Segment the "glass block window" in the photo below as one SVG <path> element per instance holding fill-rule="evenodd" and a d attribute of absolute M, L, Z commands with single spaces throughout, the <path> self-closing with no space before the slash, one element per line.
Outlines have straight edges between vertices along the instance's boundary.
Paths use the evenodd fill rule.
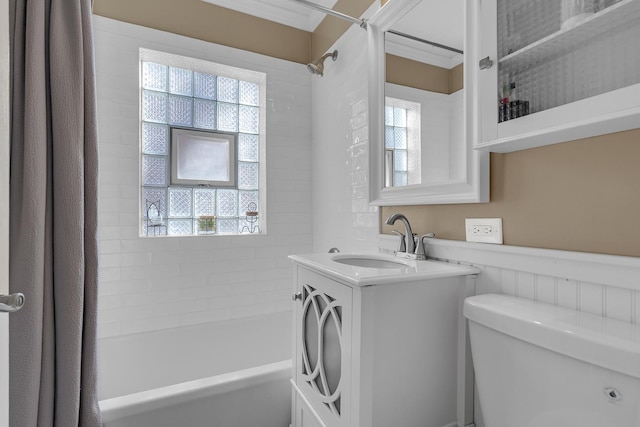
<path fill-rule="evenodd" d="M 420 118 L 420 104 L 410 101 L 386 97 L 385 106 L 385 186 L 404 186 L 421 183 L 420 164 L 421 153 Z"/>
<path fill-rule="evenodd" d="M 141 235 L 146 236 L 171 236 L 254 233 L 263 231 L 266 217 L 264 210 L 264 149 L 265 85 L 266 77 L 263 73 L 239 69 L 196 59 L 141 49 L 140 105 L 141 171 Z M 176 163 L 172 137 L 176 131 L 205 135 L 231 135 L 234 154 L 232 158 L 232 178 L 223 182 L 210 179 L 196 183 L 172 179 L 172 166 Z M 210 166 L 208 156 L 190 156 L 190 165 L 201 160 L 205 168 Z"/>
<path fill-rule="evenodd" d="M 385 106 L 385 151 L 392 154 L 392 186 L 405 186 L 408 184 L 407 139 L 407 111 L 405 108 L 389 106 Z"/>

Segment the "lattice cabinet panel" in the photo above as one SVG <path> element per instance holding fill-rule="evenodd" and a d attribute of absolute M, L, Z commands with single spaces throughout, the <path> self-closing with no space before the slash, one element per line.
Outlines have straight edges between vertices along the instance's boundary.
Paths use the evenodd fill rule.
<path fill-rule="evenodd" d="M 332 426 L 349 426 L 349 414 L 351 354 L 351 315 L 352 293 L 350 288 L 307 271 L 302 271 L 299 278 L 295 295 L 296 299 L 296 383 L 325 423 Z"/>

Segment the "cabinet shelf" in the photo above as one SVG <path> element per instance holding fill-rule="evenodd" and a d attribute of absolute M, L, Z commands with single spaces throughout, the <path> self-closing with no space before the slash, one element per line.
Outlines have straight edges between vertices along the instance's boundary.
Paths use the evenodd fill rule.
<path fill-rule="evenodd" d="M 475 148 L 479 150 L 501 153 L 505 153 L 548 145 L 566 141 L 633 129 L 638 127 L 640 115 L 640 107 L 637 102 L 640 97 L 640 84 L 628 87 L 585 99 L 506 122 L 499 123 L 497 127 L 498 133 L 495 139 L 477 144 Z M 585 112 L 590 112 L 589 116 L 585 119 Z"/>
<path fill-rule="evenodd" d="M 556 32 L 525 47 L 499 59 L 501 65 L 510 69 L 520 69 L 542 60 L 573 49 L 583 44 L 590 39 L 599 35 L 618 28 L 640 17 L 640 0 L 623 0 L 593 15 L 576 25 Z"/>

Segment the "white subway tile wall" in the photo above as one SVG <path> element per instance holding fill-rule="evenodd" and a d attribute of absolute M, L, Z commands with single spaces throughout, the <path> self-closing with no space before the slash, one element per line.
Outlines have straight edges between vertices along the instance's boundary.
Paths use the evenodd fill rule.
<path fill-rule="evenodd" d="M 311 77 L 302 65 L 112 20 L 94 15 L 100 168 L 99 183 L 99 299 L 98 330 L 100 338 L 290 310 L 291 267 L 286 255 L 312 251 L 311 142 Z M 152 49 L 267 73 L 267 171 L 268 235 L 149 238 L 139 238 L 140 206 L 139 78 L 139 48 Z"/>
<path fill-rule="evenodd" d="M 336 246 L 342 251 L 376 251 L 379 228 L 379 213 L 376 207 L 369 206 L 369 167 L 367 75 L 368 70 L 367 43 L 367 33 L 357 26 L 353 26 L 330 48 L 339 50 L 337 61 L 326 61 L 324 77 L 313 77 L 312 93 L 313 115 L 313 215 L 314 251 L 325 252 Z"/>

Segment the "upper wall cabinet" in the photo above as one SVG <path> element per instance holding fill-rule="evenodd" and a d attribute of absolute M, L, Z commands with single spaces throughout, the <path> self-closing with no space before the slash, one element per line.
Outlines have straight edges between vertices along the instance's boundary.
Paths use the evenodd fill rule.
<path fill-rule="evenodd" d="M 508 152 L 557 143 L 640 127 L 640 0 L 465 0 L 470 21 L 469 30 L 475 33 L 474 42 L 467 49 L 468 64 L 472 65 L 471 77 L 474 81 L 478 138 L 475 148 L 497 152 Z"/>

